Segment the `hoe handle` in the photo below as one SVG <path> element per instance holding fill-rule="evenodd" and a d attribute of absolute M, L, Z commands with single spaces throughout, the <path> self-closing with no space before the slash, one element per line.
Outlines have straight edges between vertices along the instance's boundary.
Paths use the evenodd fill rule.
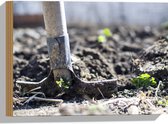
<path fill-rule="evenodd" d="M 48 37 L 56 37 L 64 35 L 68 34 L 67 33 L 66 19 L 65 17 L 64 2 L 62 1 L 56 1 L 54 2 L 43 2 L 43 14 L 44 18 L 45 26 L 47 33 Z"/>

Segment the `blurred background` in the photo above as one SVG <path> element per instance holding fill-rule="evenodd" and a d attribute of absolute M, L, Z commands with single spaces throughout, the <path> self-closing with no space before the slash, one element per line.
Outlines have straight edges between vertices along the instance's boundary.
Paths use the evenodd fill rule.
<path fill-rule="evenodd" d="M 110 2 L 112 3 L 106 2 L 65 2 L 65 6 L 66 16 L 68 26 L 71 25 L 92 26 L 96 25 L 103 26 L 118 25 L 122 24 L 133 25 L 147 26 L 145 25 L 154 26 L 158 26 L 163 23 L 165 23 L 168 19 L 168 15 L 167 11 L 168 7 L 168 4 L 158 3 L 116 3 Z M 42 9 L 41 2 L 28 2 L 18 1 L 20 2 L 15 1 L 14 4 L 14 27 L 23 26 L 44 26 L 43 18 L 42 13 Z"/>

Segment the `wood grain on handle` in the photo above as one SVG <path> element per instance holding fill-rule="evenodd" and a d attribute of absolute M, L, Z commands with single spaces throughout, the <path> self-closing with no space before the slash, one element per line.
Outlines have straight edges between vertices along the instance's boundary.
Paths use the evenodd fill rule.
<path fill-rule="evenodd" d="M 67 28 L 65 14 L 64 6 L 64 2 L 62 1 L 57 1 L 51 2 L 52 1 L 48 2 L 42 2 L 43 6 L 43 13 L 45 26 L 47 33 L 48 37 L 56 37 L 60 36 L 68 34 L 67 33 Z"/>

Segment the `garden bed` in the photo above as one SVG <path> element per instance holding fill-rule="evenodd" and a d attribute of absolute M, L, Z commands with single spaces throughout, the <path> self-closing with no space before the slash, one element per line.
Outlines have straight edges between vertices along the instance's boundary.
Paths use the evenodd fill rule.
<path fill-rule="evenodd" d="M 46 39 L 46 33 L 44 29 L 40 27 L 38 28 L 20 28 L 14 29 L 14 65 L 13 63 L 14 71 L 14 103 L 13 107 L 15 116 L 24 116 L 57 115 L 91 115 L 136 114 L 160 114 L 165 112 L 168 113 L 168 104 L 164 103 L 168 98 L 168 41 L 166 38 L 168 30 L 159 28 L 141 27 L 115 26 L 111 28 L 112 36 L 107 38 L 105 42 L 100 43 L 97 39 L 100 31 L 95 28 L 91 28 L 69 27 L 70 44 L 71 48 L 73 69 L 76 75 L 81 79 L 87 81 L 93 81 L 117 78 L 120 79 L 118 83 L 122 86 L 107 97 L 102 94 L 101 89 L 99 95 L 96 94 L 91 96 L 84 94 L 78 94 L 74 92 L 63 95 L 59 98 L 63 102 L 39 102 L 31 100 L 24 105 L 21 99 L 24 95 L 22 93 L 20 88 L 16 84 L 16 80 L 35 81 L 39 81 L 46 77 L 50 73 L 50 68 L 47 48 Z M 156 80 L 157 84 L 155 87 L 150 86 L 143 88 L 142 87 L 138 88 L 132 84 L 131 80 L 144 73 L 148 74 Z"/>

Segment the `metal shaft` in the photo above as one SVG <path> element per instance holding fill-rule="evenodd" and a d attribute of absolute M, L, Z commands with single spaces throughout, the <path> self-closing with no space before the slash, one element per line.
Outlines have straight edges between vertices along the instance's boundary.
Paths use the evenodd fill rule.
<path fill-rule="evenodd" d="M 66 22 L 64 6 L 64 2 L 62 1 L 55 1 L 53 2 L 43 2 L 43 14 L 44 18 L 45 26 L 47 33 L 48 41 L 47 41 L 49 45 L 48 44 L 49 49 L 50 63 L 51 68 L 53 71 L 55 80 L 57 80 L 61 77 L 62 77 L 67 80 L 70 80 L 71 78 L 71 74 L 68 68 L 71 67 L 70 56 L 69 38 L 68 38 Z M 64 39 L 63 41 L 57 39 L 57 40 L 53 42 L 49 39 L 53 39 L 55 38 L 62 37 L 60 36 L 65 36 L 67 40 L 66 39 L 66 43 Z M 64 45 L 59 45 L 62 44 Z"/>

